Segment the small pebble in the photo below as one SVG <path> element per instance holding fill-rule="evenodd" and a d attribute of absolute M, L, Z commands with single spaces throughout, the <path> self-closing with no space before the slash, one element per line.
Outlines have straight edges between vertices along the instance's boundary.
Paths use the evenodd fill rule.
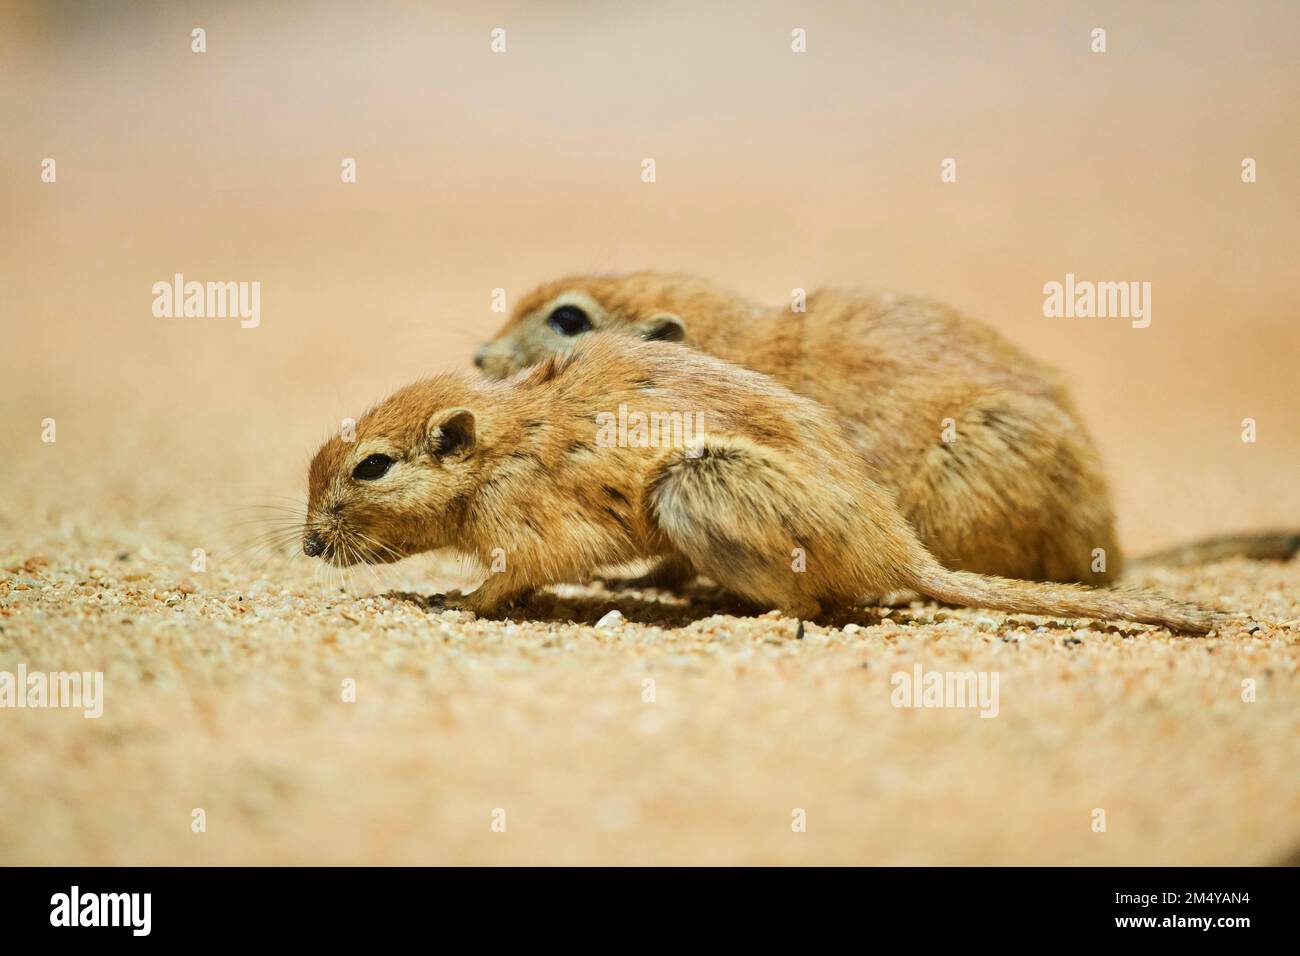
<path fill-rule="evenodd" d="M 616 609 L 609 612 L 599 619 L 595 626 L 597 628 L 614 628 L 619 626 L 624 622 L 625 618 L 619 610 Z"/>

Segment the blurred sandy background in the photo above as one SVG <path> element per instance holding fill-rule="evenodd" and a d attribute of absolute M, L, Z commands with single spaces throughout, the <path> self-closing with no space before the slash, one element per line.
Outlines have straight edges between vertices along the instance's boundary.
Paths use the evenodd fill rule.
<path fill-rule="evenodd" d="M 634 625 L 623 639 L 560 623 L 465 629 L 398 602 L 370 606 L 333 591 L 307 565 L 239 553 L 245 505 L 303 491 L 306 459 L 337 422 L 420 373 L 461 366 L 502 319 L 488 310 L 495 286 L 511 297 L 560 272 L 657 268 L 700 272 L 764 302 L 825 284 L 892 288 L 946 299 L 1066 370 L 1112 473 L 1123 541 L 1131 554 L 1217 531 L 1300 525 L 1296 210 L 1300 209 L 1300 7 L 1293 3 L 755 3 L 221 4 L 4 3 L 0 1 L 0 352 L 5 395 L 0 415 L 0 666 L 103 667 L 117 700 L 98 724 L 47 712 L 0 712 L 0 862 L 405 861 L 1270 862 L 1300 839 L 1296 627 L 1216 643 L 1127 638 L 1119 631 L 1025 630 L 1036 675 L 1003 721 L 893 711 L 880 660 L 1011 667 L 999 616 L 950 611 L 899 636 L 867 615 L 856 639 L 831 623 L 797 646 L 772 622 L 765 638 L 732 617 L 692 632 L 689 606 L 647 636 L 660 611 L 620 601 Z M 1232 599 L 1280 622 L 1296 618 L 1298 570 L 1236 563 L 1150 581 L 1187 596 Z M 261 281 L 261 324 L 153 318 L 151 285 L 178 272 L 193 280 Z M 1152 282 L 1153 324 L 1042 317 L 1042 287 L 1065 277 Z M 483 806 L 530 805 L 535 827 L 513 844 L 478 843 Z M 362 673 L 391 694 L 377 711 L 341 716 L 331 687 Z M 678 709 L 639 737 L 644 675 L 676 678 Z M 843 828 L 789 843 L 789 807 L 817 801 Z M 1132 808 L 1127 829 L 1093 840 L 1085 814 L 1106 797 Z M 223 836 L 190 840 L 189 807 L 225 804 Z M 1235 700 L 1239 678 L 1268 670 L 1271 692 L 1249 710 Z M 392 572 L 412 588 L 447 584 L 429 559 Z M 567 608 L 590 624 L 614 599 L 589 588 Z M 193 547 L 210 551 L 209 572 L 189 572 Z M 955 156 L 960 181 L 941 184 L 939 162 Z M 1108 53 L 1088 51 L 1094 26 L 1108 30 Z M 791 28 L 807 29 L 808 53 L 790 53 Z M 508 53 L 491 54 L 489 32 L 507 28 Z M 1258 160 L 1259 183 L 1240 182 L 1242 158 Z M 358 183 L 339 182 L 342 158 L 357 159 Z M 657 160 L 657 183 L 639 181 L 641 158 Z M 192 28 L 207 29 L 207 53 L 190 53 Z M 1258 443 L 1241 442 L 1242 418 L 1258 420 Z M 57 160 L 57 184 L 40 182 L 42 158 Z M 45 417 L 58 420 L 57 444 L 39 441 Z"/>

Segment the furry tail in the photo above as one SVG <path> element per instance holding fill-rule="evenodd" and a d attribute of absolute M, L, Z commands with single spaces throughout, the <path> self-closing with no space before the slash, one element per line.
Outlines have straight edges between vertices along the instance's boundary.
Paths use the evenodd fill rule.
<path fill-rule="evenodd" d="M 1232 557 L 1243 557 L 1258 560 L 1290 560 L 1300 549 L 1300 532 L 1259 532 L 1215 536 L 1131 559 L 1130 566 L 1151 565 L 1174 567 L 1197 565 Z"/>
<path fill-rule="evenodd" d="M 1016 613 L 1100 619 L 1116 619 L 1163 626 L 1171 630 L 1195 634 L 1205 634 L 1224 616 L 1198 604 L 1173 600 L 1153 593 L 1126 589 L 1094 589 L 1083 585 L 1031 582 L 948 570 L 936 564 L 919 571 L 910 585 L 913 589 L 945 603 L 969 606 L 979 606 Z"/>

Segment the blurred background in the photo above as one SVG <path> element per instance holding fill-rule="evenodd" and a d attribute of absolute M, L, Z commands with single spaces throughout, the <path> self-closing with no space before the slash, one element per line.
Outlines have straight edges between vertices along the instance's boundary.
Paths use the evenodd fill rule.
<path fill-rule="evenodd" d="M 336 422 L 420 373 L 467 366 L 473 347 L 502 321 L 490 311 L 491 289 L 506 288 L 510 303 L 546 277 L 586 270 L 680 269 L 703 274 L 763 302 L 787 302 L 791 288 L 834 284 L 893 289 L 943 298 L 1066 370 L 1114 478 L 1122 537 L 1131 552 L 1218 530 L 1300 523 L 1297 236 L 1300 81 L 1296 3 L 618 3 L 348 4 L 4 2 L 1 6 L 0 313 L 4 324 L 5 446 L 29 457 L 42 417 L 59 420 L 61 453 L 95 463 L 97 483 L 156 454 L 198 490 L 220 475 L 255 475 L 258 489 L 299 492 L 304 458 Z M 178 272 L 193 280 L 261 281 L 262 327 L 246 331 L 230 320 L 153 318 L 151 285 Z M 1042 317 L 1042 285 L 1065 277 L 1152 282 L 1153 323 Z M 37 500 L 75 507 L 81 495 L 41 480 Z M 942 158 L 957 159 L 958 183 L 940 183 Z M 1242 158 L 1257 159 L 1258 183 L 1241 183 Z M 1106 28 L 1108 52 L 1092 54 L 1090 31 Z M 1258 420 L 1257 444 L 1240 441 L 1244 417 Z M 657 183 L 640 182 L 642 158 L 657 160 Z M 57 160 L 57 184 L 41 183 L 43 158 Z M 357 183 L 340 182 L 343 158 L 357 160 Z M 790 52 L 794 27 L 807 30 L 807 53 Z M 190 52 L 193 28 L 206 29 L 207 53 Z M 494 27 L 506 29 L 507 52 L 489 50 Z"/>

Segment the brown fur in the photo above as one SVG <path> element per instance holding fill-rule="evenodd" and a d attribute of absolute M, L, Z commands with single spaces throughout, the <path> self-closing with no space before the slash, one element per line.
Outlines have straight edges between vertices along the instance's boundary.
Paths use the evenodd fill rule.
<path fill-rule="evenodd" d="M 476 357 L 488 375 L 500 377 L 571 348 L 576 340 L 548 328 L 547 318 L 558 303 L 582 306 L 598 330 L 671 338 L 769 375 L 830 407 L 877 480 L 895 492 L 898 505 L 925 545 L 946 567 L 1021 578 L 1103 584 L 1117 579 L 1125 563 L 1116 539 L 1109 491 L 1098 455 L 1057 373 L 1023 353 L 987 327 L 936 302 L 887 294 L 867 295 L 831 290 L 809 295 L 804 314 L 788 307 L 764 308 L 696 277 L 643 272 L 622 276 L 574 276 L 545 284 L 523 298 L 506 324 Z M 1136 559 L 1140 564 L 1194 564 L 1235 556 L 1288 561 L 1300 548 L 1300 532 L 1270 532 L 1218 536 Z M 688 572 L 669 562 L 639 583 L 672 586 Z M 942 442 L 943 420 L 952 419 L 958 440 Z M 1098 548 L 1105 553 L 1104 570 L 1094 570 Z"/>
<path fill-rule="evenodd" d="M 324 557 L 338 564 L 385 561 L 448 546 L 490 567 L 499 548 L 506 566 L 466 598 L 466 607 L 485 613 L 548 583 L 588 578 L 596 567 L 655 557 L 703 573 L 734 593 L 801 617 L 901 589 L 913 589 L 945 601 L 1034 613 L 1121 618 L 1203 634 L 1213 623 L 1212 611 L 1153 595 L 1007 580 L 945 570 L 927 551 L 897 508 L 891 491 L 875 482 L 829 410 L 766 376 L 675 344 L 605 334 L 586 336 L 568 356 L 552 358 L 504 382 L 470 382 L 448 374 L 403 388 L 358 420 L 355 443 L 332 438 L 318 452 L 309 471 L 309 513 L 305 534 L 323 539 Z M 703 436 L 683 447 L 629 447 L 598 442 L 600 414 L 616 415 L 623 404 L 630 414 L 703 414 Z M 383 453 L 396 461 L 384 477 L 368 482 L 351 477 L 358 461 Z"/>
<path fill-rule="evenodd" d="M 486 373 L 497 378 L 567 350 L 576 340 L 547 327 L 547 317 L 558 303 L 575 304 L 588 312 L 597 329 L 641 335 L 667 334 L 734 363 L 770 374 L 790 389 L 818 400 L 836 413 L 856 452 L 868 462 L 873 478 L 890 489 L 922 542 L 946 567 L 1019 578 L 1104 584 L 1120 575 L 1123 559 L 1116 537 L 1108 487 L 1099 457 L 1057 374 L 1025 354 L 990 329 L 937 303 L 911 298 L 823 291 L 809 295 L 805 314 L 788 307 L 765 308 L 690 276 L 641 273 L 608 277 L 572 277 L 545 284 L 521 300 L 510 320 L 477 358 Z M 956 441 L 943 442 L 944 419 L 953 419 Z M 1104 570 L 1093 571 L 1097 548 L 1105 552 Z"/>

